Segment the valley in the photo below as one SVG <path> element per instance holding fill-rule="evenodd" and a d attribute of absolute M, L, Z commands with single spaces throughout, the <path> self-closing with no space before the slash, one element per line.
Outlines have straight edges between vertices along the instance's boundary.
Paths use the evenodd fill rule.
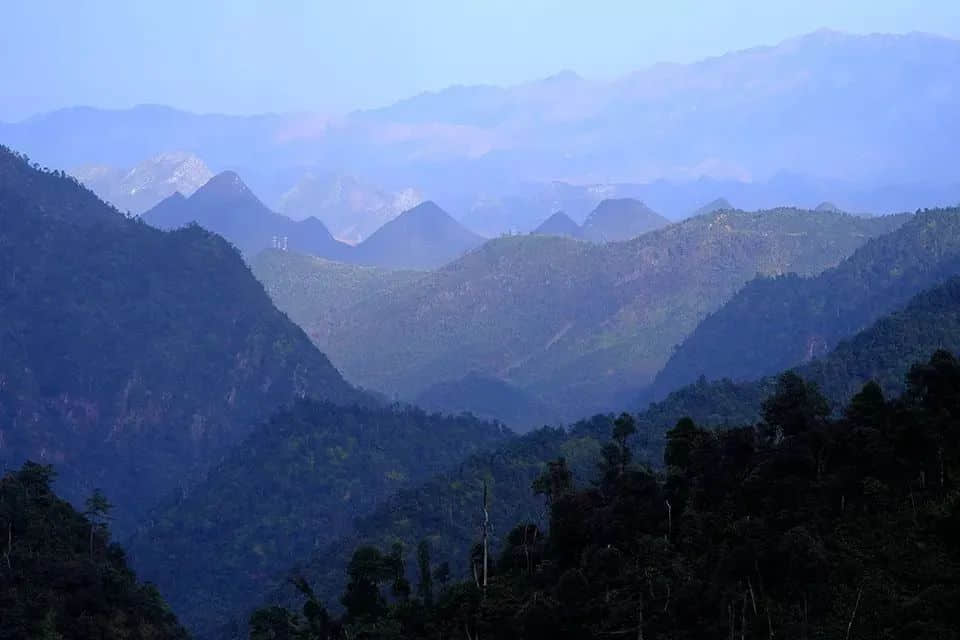
<path fill-rule="evenodd" d="M 297 6 L 172 0 L 164 5 L 5 6 L 12 63 L 1 55 L 0 120 L 0 640 L 464 640 L 957 638 L 960 572 L 960 183 L 953 168 L 960 123 L 960 27 L 940 5 L 774 8 L 724 2 L 697 7 L 501 7 L 491 3 Z"/>

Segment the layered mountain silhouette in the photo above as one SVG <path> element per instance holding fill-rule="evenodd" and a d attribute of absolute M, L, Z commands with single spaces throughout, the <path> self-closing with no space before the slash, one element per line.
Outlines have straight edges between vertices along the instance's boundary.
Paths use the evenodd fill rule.
<path fill-rule="evenodd" d="M 669 225 L 670 221 L 653 211 L 641 201 L 629 198 L 603 200 L 589 215 L 582 225 L 582 237 L 595 242 L 616 242 L 629 240 L 643 234 Z"/>
<path fill-rule="evenodd" d="M 264 249 L 284 244 L 291 249 L 335 259 L 344 259 L 350 250 L 349 246 L 334 239 L 323 223 L 315 217 L 297 221 L 272 211 L 259 200 L 235 172 L 225 171 L 215 176 L 188 198 L 176 193 L 142 215 L 145 221 L 155 227 L 167 230 L 176 229 L 193 222 L 223 236 L 236 246 L 246 255 L 250 256 Z"/>
<path fill-rule="evenodd" d="M 127 167 L 170 147 L 189 149 L 214 167 L 233 167 L 256 184 L 255 174 L 301 166 L 305 144 L 320 162 L 316 170 L 337 171 L 345 149 L 351 149 L 352 170 L 375 183 L 413 185 L 464 216 L 468 227 L 491 237 L 508 230 L 527 231 L 559 208 L 579 222 L 604 197 L 636 197 L 670 218 L 681 218 L 721 192 L 739 207 L 750 209 L 790 204 L 809 208 L 828 198 L 845 210 L 887 213 L 957 202 L 960 190 L 952 164 L 958 124 L 941 115 L 960 111 L 960 91 L 953 79 L 960 60 L 960 41 L 922 33 L 857 35 L 822 31 L 770 45 L 737 51 L 687 64 L 657 64 L 602 83 L 564 74 L 514 86 L 454 87 L 417 96 L 380 109 L 350 114 L 335 128 L 323 127 L 325 119 L 313 114 L 238 116 L 192 114 L 152 104 L 119 111 L 75 107 L 0 126 L 0 138 L 49 166 L 72 167 L 87 164 Z M 590 185 L 597 175 L 627 176 L 620 182 L 648 182 L 649 190 L 595 195 L 587 208 L 531 197 L 524 184 L 562 175 L 572 183 Z M 543 209 L 515 206 L 514 197 L 530 202 L 541 201 Z M 515 212 L 533 211 L 521 225 Z M 390 134 L 400 128 L 407 133 L 400 139 Z"/>
<path fill-rule="evenodd" d="M 535 229 L 531 233 L 538 235 L 549 235 L 573 238 L 580 238 L 583 234 L 582 228 L 565 213 L 561 211 L 558 211 L 545 220 Z"/>
<path fill-rule="evenodd" d="M 367 184 L 351 176 L 335 173 L 307 171 L 279 197 L 278 211 L 295 219 L 314 217 L 322 219 L 336 239 L 353 244 L 359 243 L 391 219 L 421 203 L 424 199 L 415 189 L 408 188 L 392 192 Z"/>
<path fill-rule="evenodd" d="M 234 171 L 219 173 L 187 199 L 176 192 L 143 215 L 144 221 L 161 229 L 175 229 L 194 222 L 223 236 L 250 258 L 265 249 L 278 247 L 335 261 L 398 269 L 430 269 L 443 265 L 482 243 L 483 239 L 470 231 L 431 201 L 422 203 L 389 221 L 358 245 L 354 246 L 335 240 L 323 222 L 315 217 L 295 220 L 272 211 L 257 198 Z"/>
<path fill-rule="evenodd" d="M 0 466 L 10 468 L 28 459 L 57 464 L 59 493 L 78 504 L 97 486 L 115 503 L 115 526 L 124 535 L 156 500 L 195 478 L 275 408 L 303 395 L 346 404 L 372 400 L 349 385 L 299 328 L 274 306 L 237 251 L 221 238 L 194 225 L 165 233 L 121 214 L 65 174 L 38 170 L 4 147 L 0 150 L 0 271 L 7 275 L 0 279 L 0 382 Z"/>

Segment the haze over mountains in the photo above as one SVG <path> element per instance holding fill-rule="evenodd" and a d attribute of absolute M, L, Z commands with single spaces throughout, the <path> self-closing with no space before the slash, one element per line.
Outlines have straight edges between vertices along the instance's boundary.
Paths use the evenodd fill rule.
<path fill-rule="evenodd" d="M 858 36 L 824 30 L 772 46 L 739 51 L 687 65 L 659 64 L 608 82 L 595 82 L 567 73 L 514 87 L 458 87 L 421 95 L 382 108 L 331 119 L 308 115 L 221 116 L 192 114 L 154 105 L 114 111 L 76 107 L 0 126 L 0 138 L 49 166 L 105 165 L 125 168 L 168 148 L 193 152 L 213 168 L 237 170 L 274 209 L 304 170 L 353 174 L 392 193 L 412 187 L 462 219 L 476 232 L 490 236 L 507 231 L 529 231 L 555 211 L 564 210 L 578 223 L 605 197 L 634 197 L 674 219 L 688 215 L 705 202 L 723 196 L 745 209 L 792 205 L 810 208 L 827 199 L 846 211 L 892 212 L 960 202 L 960 182 L 950 170 L 951 141 L 960 137 L 960 124 L 948 114 L 960 112 L 960 92 L 953 78 L 960 59 L 960 41 L 923 34 Z M 550 182 L 558 180 L 575 185 L 595 185 L 576 197 L 582 204 L 559 202 Z"/>
<path fill-rule="evenodd" d="M 223 235 L 249 258 L 268 248 L 283 248 L 342 262 L 403 269 L 426 269 L 442 265 L 479 245 L 483 239 L 468 230 L 432 202 L 424 202 L 393 218 L 356 246 L 336 240 L 322 222 L 313 216 L 298 221 L 270 210 L 253 193 L 235 172 L 227 171 L 215 176 L 188 198 L 176 192 L 143 214 L 142 219 L 153 226 L 166 230 L 178 229 L 193 223 Z"/>
<path fill-rule="evenodd" d="M 106 166 L 88 165 L 74 169 L 71 173 L 103 200 L 112 204 L 122 211 L 128 211 L 132 214 L 139 215 L 156 205 L 162 200 L 176 193 L 189 197 L 214 176 L 201 159 L 192 154 L 184 152 L 160 153 L 129 169 L 122 169 Z"/>

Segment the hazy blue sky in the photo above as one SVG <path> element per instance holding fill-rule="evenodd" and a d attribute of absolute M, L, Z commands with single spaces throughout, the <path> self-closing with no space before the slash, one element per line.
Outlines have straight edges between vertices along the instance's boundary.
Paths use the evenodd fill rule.
<path fill-rule="evenodd" d="M 586 76 L 607 77 L 659 61 L 682 62 L 760 44 L 771 44 L 824 26 L 859 33 L 925 31 L 960 38 L 960 0 L 657 0 L 473 0 L 345 0 L 341 2 L 278 0 L 2 0 L 3 35 L 0 44 L 0 120 L 18 119 L 40 111 L 77 104 L 118 107 L 141 103 L 162 103 L 192 110 L 237 113 L 302 110 L 332 112 L 379 105 L 426 90 L 458 83 L 514 83 L 548 75 L 568 67 Z"/>

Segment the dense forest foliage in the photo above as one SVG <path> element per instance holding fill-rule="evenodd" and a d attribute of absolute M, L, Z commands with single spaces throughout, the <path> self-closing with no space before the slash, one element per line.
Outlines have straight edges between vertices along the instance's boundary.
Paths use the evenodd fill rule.
<path fill-rule="evenodd" d="M 228 623 L 234 612 L 254 606 L 284 578 L 284 570 L 352 532 L 354 519 L 367 515 L 400 489 L 419 485 L 474 453 L 500 445 L 512 435 L 499 425 L 464 416 L 441 416 L 410 407 L 375 408 L 347 407 L 304 400 L 270 417 L 207 474 L 204 480 L 151 512 L 146 523 L 127 545 L 137 572 L 157 585 L 181 619 L 196 635 L 204 637 Z"/>
<path fill-rule="evenodd" d="M 345 307 L 304 321 L 286 296 L 275 301 L 302 324 L 351 381 L 411 400 L 434 384 L 460 380 L 471 372 L 500 377 L 554 407 L 569 421 L 616 406 L 623 392 L 648 384 L 672 352 L 706 314 L 715 310 L 755 275 L 794 272 L 810 275 L 837 264 L 870 238 L 894 230 L 905 222 L 908 216 L 870 218 L 787 209 L 756 212 L 716 212 L 648 233 L 630 241 L 600 246 L 558 237 L 531 235 L 496 238 L 445 267 L 385 289 L 381 279 L 372 280 L 379 293 L 351 298 Z M 271 278 L 287 281 L 295 276 L 273 270 L 260 273 L 270 291 L 281 289 Z M 337 288 L 325 283 L 317 290 L 317 297 Z M 320 279 L 338 276 L 328 269 Z"/>
<path fill-rule="evenodd" d="M 277 407 L 304 395 L 341 402 L 370 401 L 350 386 L 300 329 L 275 308 L 236 250 L 221 238 L 194 226 L 166 234 L 120 214 L 61 172 L 41 171 L 5 148 L 0 149 L 0 466 L 14 468 L 29 458 L 57 465 L 59 493 L 77 504 L 97 485 L 115 502 L 116 530 L 127 533 L 149 506 L 214 461 Z"/>
<path fill-rule="evenodd" d="M 57 497 L 50 488 L 55 475 L 52 467 L 26 462 L 19 471 L 9 472 L 0 479 L 0 529 L 2 536 L 0 555 L 0 640 L 80 640 L 132 638 L 158 640 L 186 640 L 187 634 L 153 587 L 140 585 L 127 565 L 123 549 L 110 541 L 108 525 L 111 506 L 103 494 L 97 490 L 87 499 L 85 513 L 79 513 L 67 502 Z"/>
<path fill-rule="evenodd" d="M 549 510 L 549 533 L 529 521 L 519 521 L 488 556 L 482 537 L 462 562 L 471 568 L 471 579 L 450 583 L 446 568 L 433 565 L 429 539 L 416 547 L 358 547 L 347 566 L 342 617 L 331 616 L 305 579 L 296 582 L 306 601 L 299 613 L 277 606 L 257 610 L 250 620 L 251 638 L 592 638 L 627 636 L 639 638 L 906 638 L 956 638 L 960 632 L 960 585 L 956 582 L 960 564 L 960 364 L 952 354 L 942 351 L 910 370 L 904 395 L 887 401 L 878 385 L 869 382 L 838 417 L 831 419 L 827 400 L 792 371 L 781 376 L 757 423 L 711 431 L 683 418 L 667 434 L 663 473 L 635 463 L 631 445 L 638 426 L 627 413 L 615 420 L 592 484 L 575 483 L 567 460 L 558 457 L 531 485 Z"/>
<path fill-rule="evenodd" d="M 729 377 L 736 380 L 748 380 L 775 373 L 829 352 L 838 341 L 852 335 L 922 290 L 960 273 L 960 209 L 922 211 L 898 230 L 870 241 L 837 267 L 810 278 L 790 275 L 753 280 L 719 310 L 705 319 L 681 345 L 658 375 L 651 391 L 651 397 L 656 398 L 703 375 L 710 379 Z"/>

